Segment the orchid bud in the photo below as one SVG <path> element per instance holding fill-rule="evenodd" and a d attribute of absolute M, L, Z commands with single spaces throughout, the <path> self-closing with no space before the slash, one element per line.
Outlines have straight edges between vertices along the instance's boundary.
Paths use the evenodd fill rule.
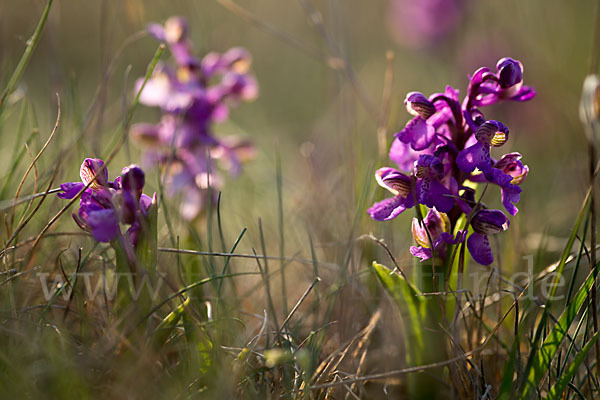
<path fill-rule="evenodd" d="M 133 164 L 124 168 L 123 169 L 121 175 L 121 185 L 124 190 L 131 193 L 135 193 L 138 197 L 141 195 L 145 181 L 145 176 L 143 171 L 138 165 Z"/>
<path fill-rule="evenodd" d="M 182 41 L 186 39 L 188 32 L 188 26 L 186 21 L 184 18 L 175 16 L 177 17 L 170 17 L 165 23 L 165 40 L 169 43 L 177 43 Z"/>
<path fill-rule="evenodd" d="M 506 89 L 522 83 L 523 79 L 523 68 L 522 64 L 518 61 L 511 58 L 506 57 L 499 60 L 496 66 L 498 71 L 498 80 L 501 88 Z"/>

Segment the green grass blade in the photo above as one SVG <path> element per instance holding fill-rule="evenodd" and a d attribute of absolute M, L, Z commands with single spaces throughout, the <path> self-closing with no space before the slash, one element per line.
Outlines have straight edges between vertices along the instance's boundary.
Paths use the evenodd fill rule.
<path fill-rule="evenodd" d="M 30 39 L 27 42 L 27 46 L 4 91 L 0 100 L 0 114 L 7 98 L 11 94 L 21 77 L 31 57 L 40 38 L 49 14 L 53 1 L 54 0 L 49 0 L 44 10 L 36 28 Z"/>
<path fill-rule="evenodd" d="M 558 286 L 557 284 L 564 270 L 565 265 L 583 221 L 588 217 L 590 209 L 589 207 L 591 196 L 591 191 L 588 191 L 571 234 L 563 251 L 557 267 L 555 271 L 556 277 L 553 283 L 543 312 L 538 324 L 526 366 L 522 376 L 526 377 L 522 383 L 521 399 L 529 395 L 529 390 L 533 387 L 537 387 L 541 377 L 538 376 L 541 371 L 530 371 L 535 363 L 537 369 L 546 362 L 541 362 L 538 350 L 541 347 L 539 343 L 541 339 L 544 326 L 546 322 L 551 301 L 555 294 Z M 498 398 L 505 398 L 510 394 L 505 391 L 500 391 Z M 551 353 L 550 343 L 548 343 L 548 352 L 544 357 L 545 360 Z M 575 303 L 575 299 L 571 304 L 572 307 Z M 562 325 L 557 329 L 563 329 Z M 559 342 L 556 347 L 560 344 Z"/>
<path fill-rule="evenodd" d="M 566 388 L 573 377 L 578 371 L 580 366 L 593 346 L 600 336 L 600 330 L 589 340 L 566 369 L 554 385 L 545 400 L 559 400 L 563 398 L 563 393 Z"/>
<path fill-rule="evenodd" d="M 550 368 L 550 365 L 567 334 L 570 326 L 584 305 L 590 290 L 594 282 L 594 273 L 591 273 L 575 295 L 572 302 L 568 305 L 559 318 L 557 322 L 547 336 L 542 345 L 534 354 L 529 364 L 528 374 L 520 398 L 524 399 L 529 397 L 531 391 L 536 389 Z"/>
<path fill-rule="evenodd" d="M 152 343 L 155 348 L 161 348 L 166 342 L 168 338 L 175 329 L 185 310 L 187 306 L 190 302 L 189 296 L 184 302 L 177 307 L 164 318 L 157 327 L 153 336 Z"/>

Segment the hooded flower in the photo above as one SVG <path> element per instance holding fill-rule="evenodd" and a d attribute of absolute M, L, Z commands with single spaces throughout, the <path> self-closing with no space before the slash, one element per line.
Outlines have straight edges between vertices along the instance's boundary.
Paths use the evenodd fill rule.
<path fill-rule="evenodd" d="M 493 173 L 492 170 L 493 162 L 490 153 L 490 149 L 492 146 L 496 147 L 501 146 L 507 141 L 509 132 L 508 128 L 499 121 L 489 120 L 480 125 L 475 132 L 476 143 L 465 149 L 460 152 L 457 157 L 456 162 L 459 168 L 465 172 L 472 172 L 477 168 L 483 172 L 490 180 Z"/>
<path fill-rule="evenodd" d="M 132 165 L 123 169 L 122 174 L 112 182 L 108 181 L 108 172 L 102 160 L 98 159 L 86 158 L 82 164 L 80 171 L 82 182 L 75 182 L 65 183 L 60 186 L 62 191 L 56 195 L 62 199 L 73 199 L 86 185 L 91 184 L 81 195 L 78 213 L 73 213 L 73 218 L 82 229 L 89 231 L 96 240 L 102 242 L 109 242 L 117 238 L 120 234 L 120 224 L 130 225 L 127 236 L 131 244 L 135 246 L 141 225 L 141 219 L 147 215 L 148 209 L 151 205 L 156 203 L 156 195 L 152 198 L 141 193 L 144 183 L 144 172 L 136 165 Z"/>
<path fill-rule="evenodd" d="M 410 144 L 412 149 L 416 151 L 420 151 L 429 148 L 436 138 L 445 137 L 443 138 L 450 139 L 449 131 L 446 125 L 450 123 L 459 124 L 463 121 L 452 120 L 454 116 L 461 118 L 460 105 L 458 102 L 458 91 L 448 85 L 444 94 L 440 93 L 433 94 L 428 100 L 422 93 L 416 92 L 412 92 L 408 94 L 404 102 L 409 113 L 415 116 L 406 125 L 401 131 L 395 134 L 396 138 L 406 144 Z"/>
<path fill-rule="evenodd" d="M 467 240 L 467 247 L 474 260 L 480 264 L 485 265 L 490 265 L 494 259 L 491 247 L 489 242 L 488 235 L 499 233 L 508 229 L 509 225 L 509 221 L 505 214 L 499 210 L 492 210 L 482 209 L 475 214 L 471 222 L 474 231 Z"/>
<path fill-rule="evenodd" d="M 393 219 L 405 210 L 414 206 L 414 184 L 412 178 L 395 169 L 386 167 L 376 171 L 375 176 L 379 185 L 391 192 L 394 196 L 374 204 L 368 211 L 371 217 L 376 220 L 383 221 Z"/>
<path fill-rule="evenodd" d="M 430 155 L 421 155 L 415 165 L 415 174 L 417 178 L 417 196 L 419 204 L 423 204 L 431 208 L 435 207 L 440 211 L 446 213 L 452 209 L 454 202 L 453 193 L 440 181 L 444 174 L 444 167 L 442 162 L 438 157 Z"/>
<path fill-rule="evenodd" d="M 531 99 L 536 95 L 535 90 L 531 87 L 523 85 L 523 67 L 520 61 L 506 57 L 499 60 L 496 66 L 498 72 L 492 73 L 489 68 L 483 67 L 477 70 L 471 77 L 468 92 L 468 103 L 472 106 L 479 107 L 491 105 L 503 100 L 509 100 L 523 102 Z"/>
<path fill-rule="evenodd" d="M 422 223 L 416 218 L 413 218 L 412 225 L 412 232 L 414 240 L 420 246 L 411 246 L 410 251 L 413 256 L 421 258 L 422 262 L 432 257 L 432 247 L 437 256 L 445 258 L 446 244 L 455 244 L 459 240 L 455 240 L 450 232 L 451 226 L 448 216 L 444 213 L 440 213 L 435 208 L 431 208 L 428 212 Z M 433 247 L 430 243 L 429 236 L 433 242 Z"/>
<path fill-rule="evenodd" d="M 520 201 L 520 194 L 522 190 L 519 185 L 524 181 L 529 171 L 529 167 L 521 162 L 521 154 L 516 152 L 503 155 L 498 161 L 493 161 L 493 167 L 488 175 L 492 178 L 488 180 L 485 174 L 476 174 L 469 177 L 470 180 L 476 182 L 488 182 L 497 185 L 501 188 L 501 201 L 506 210 L 512 215 L 516 215 L 519 209 L 514 205 Z"/>

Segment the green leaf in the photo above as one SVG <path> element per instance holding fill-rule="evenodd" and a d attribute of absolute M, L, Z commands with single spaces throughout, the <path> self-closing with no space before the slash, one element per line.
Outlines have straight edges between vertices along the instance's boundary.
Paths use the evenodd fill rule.
<path fill-rule="evenodd" d="M 189 296 L 185 301 L 176 308 L 165 317 L 157 327 L 154 333 L 152 342 L 154 347 L 158 348 L 162 347 L 176 327 L 190 301 Z"/>
<path fill-rule="evenodd" d="M 386 291 L 391 295 L 394 301 L 400 310 L 407 310 L 408 320 L 407 325 L 411 331 L 412 338 L 407 339 L 414 354 L 411 361 L 415 362 L 418 355 L 423 353 L 420 351 L 424 346 L 424 336 L 422 328 L 424 323 L 422 315 L 425 301 L 418 289 L 399 274 L 376 262 L 372 262 L 372 267 L 378 279 L 381 283 Z"/>

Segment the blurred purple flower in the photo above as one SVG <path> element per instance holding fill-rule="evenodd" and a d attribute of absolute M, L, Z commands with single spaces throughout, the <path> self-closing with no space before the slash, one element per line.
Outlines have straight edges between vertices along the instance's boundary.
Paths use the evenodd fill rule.
<path fill-rule="evenodd" d="M 152 24 L 147 28 L 152 36 L 168 45 L 175 62 L 174 66 L 160 64 L 146 84 L 140 96 L 140 102 L 148 106 L 161 108 L 163 114 L 158 124 L 135 124 L 131 131 L 132 136 L 147 146 L 145 161 L 163 166 L 166 174 L 167 193 L 172 196 L 183 194 L 181 213 L 185 219 L 190 220 L 198 216 L 215 195 L 210 193 L 210 187 L 215 192 L 221 188 L 222 181 L 214 161 L 234 175 L 240 173 L 242 161 L 253 154 L 251 143 L 233 137 L 218 138 L 213 135 L 213 124 L 228 119 L 229 109 L 244 101 L 252 101 L 258 96 L 258 85 L 249 71 L 252 61 L 249 51 L 242 48 L 233 48 L 222 54 L 213 52 L 206 54 L 201 60 L 194 57 L 189 39 L 189 28 L 184 18 L 172 17 L 167 20 L 164 26 Z M 136 90 L 140 90 L 144 82 L 142 78 L 136 82 Z"/>
<path fill-rule="evenodd" d="M 411 48 L 423 48 L 437 43 L 451 33 L 457 26 L 461 19 L 464 12 L 465 0 L 421 0 L 417 1 L 407 0 L 390 0 L 388 18 L 388 25 L 393 37 L 398 43 Z"/>

